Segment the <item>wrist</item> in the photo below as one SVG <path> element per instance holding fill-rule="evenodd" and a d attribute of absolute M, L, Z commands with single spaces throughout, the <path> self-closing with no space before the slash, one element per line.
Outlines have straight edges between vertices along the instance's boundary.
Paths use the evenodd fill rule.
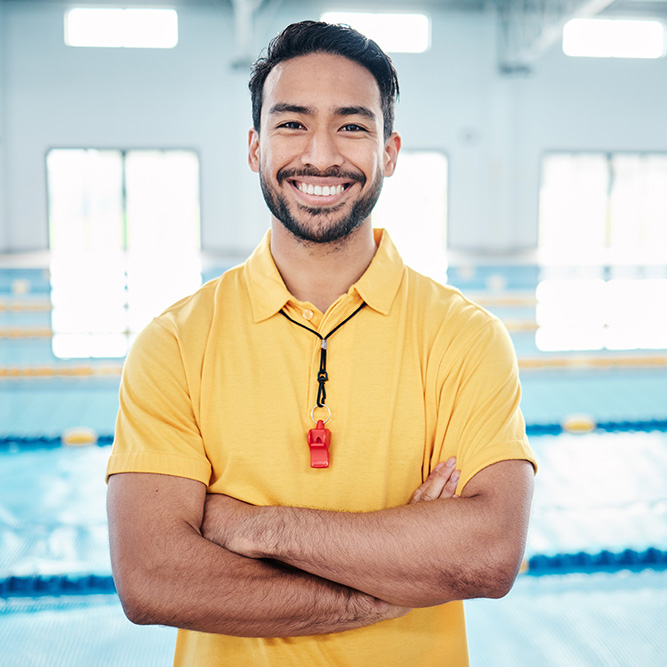
<path fill-rule="evenodd" d="M 243 541 L 244 554 L 254 558 L 268 558 L 280 560 L 283 555 L 282 550 L 284 546 L 286 525 L 283 514 L 286 508 L 273 506 L 253 507 L 252 515 L 242 528 L 237 540 Z"/>
<path fill-rule="evenodd" d="M 262 511 L 269 508 L 258 507 L 250 505 L 221 494 L 209 494 L 206 501 L 201 529 L 201 533 L 204 538 L 236 554 L 252 558 L 268 557 L 261 550 L 263 521 L 261 517 Z"/>
<path fill-rule="evenodd" d="M 347 607 L 350 614 L 350 620 L 357 622 L 361 622 L 365 625 L 374 624 L 386 620 L 397 618 L 406 614 L 411 609 L 397 606 L 362 592 L 352 590 L 349 595 Z"/>

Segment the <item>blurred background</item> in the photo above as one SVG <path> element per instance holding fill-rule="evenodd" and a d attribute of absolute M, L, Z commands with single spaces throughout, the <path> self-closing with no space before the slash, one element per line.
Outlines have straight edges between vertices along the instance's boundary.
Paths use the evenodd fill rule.
<path fill-rule="evenodd" d="M 187 0 L 128 2 L 37 0 L 0 0 L 0 663 L 4 665 L 171 665 L 175 630 L 132 626 L 123 616 L 111 579 L 106 530 L 104 470 L 112 441 L 122 360 L 138 331 L 161 310 L 247 257 L 269 227 L 269 214 L 245 158 L 251 107 L 247 87 L 250 65 L 272 37 L 294 20 L 320 19 L 351 24 L 377 41 L 392 57 L 402 85 L 395 123 L 404 143 L 396 174 L 387 180 L 372 222 L 389 230 L 405 260 L 415 269 L 458 288 L 503 319 L 516 345 L 523 389 L 523 410 L 540 467 L 524 571 L 507 599 L 467 603 L 471 665 L 659 666 L 667 654 L 667 20 L 667 0 L 370 0 L 366 3 L 286 0 Z"/>

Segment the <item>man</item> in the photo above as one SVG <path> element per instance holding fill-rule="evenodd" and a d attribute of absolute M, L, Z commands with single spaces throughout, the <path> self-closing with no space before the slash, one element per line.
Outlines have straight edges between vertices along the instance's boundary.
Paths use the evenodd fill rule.
<path fill-rule="evenodd" d="M 386 233 L 372 229 L 369 217 L 386 176 L 393 174 L 401 142 L 391 125 L 398 84 L 393 66 L 377 45 L 348 28 L 304 21 L 286 28 L 255 66 L 251 81 L 254 127 L 249 132 L 249 159 L 272 214 L 271 232 L 249 260 L 164 312 L 137 338 L 124 369 L 115 444 L 108 470 L 111 555 L 118 592 L 131 621 L 179 626 L 176 665 L 466 665 L 467 655 L 462 603 L 467 597 L 502 597 L 511 588 L 523 555 L 534 471 L 520 411 L 516 362 L 506 333 L 497 320 L 450 288 L 443 287 L 405 268 Z"/>

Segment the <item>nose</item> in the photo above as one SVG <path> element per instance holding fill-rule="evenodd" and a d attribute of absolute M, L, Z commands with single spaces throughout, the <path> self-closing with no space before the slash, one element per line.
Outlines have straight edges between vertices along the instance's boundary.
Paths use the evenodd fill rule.
<path fill-rule="evenodd" d="M 307 138 L 301 157 L 301 161 L 305 165 L 311 166 L 319 170 L 325 170 L 333 166 L 341 166 L 344 161 L 344 157 L 341 154 L 335 134 L 333 136 L 330 130 L 323 128 L 312 131 Z"/>

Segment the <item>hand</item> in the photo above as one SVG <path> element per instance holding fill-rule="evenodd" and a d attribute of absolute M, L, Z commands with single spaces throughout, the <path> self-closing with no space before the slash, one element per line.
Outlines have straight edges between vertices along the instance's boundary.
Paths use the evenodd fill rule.
<path fill-rule="evenodd" d="M 411 498 L 409 504 L 413 504 L 421 501 L 427 501 L 446 498 L 459 497 L 456 493 L 456 488 L 460 475 L 460 471 L 455 469 L 456 463 L 455 457 L 451 457 L 445 462 L 440 462 L 434 469 L 423 483 L 416 489 Z"/>

